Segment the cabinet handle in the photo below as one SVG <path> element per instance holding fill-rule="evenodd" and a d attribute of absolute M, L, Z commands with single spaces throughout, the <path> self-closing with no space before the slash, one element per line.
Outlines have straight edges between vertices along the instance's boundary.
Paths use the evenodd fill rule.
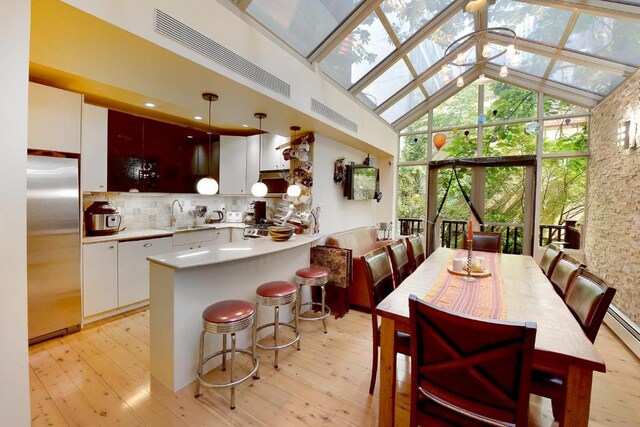
<path fill-rule="evenodd" d="M 192 250 L 195 249 L 195 248 L 196 247 L 192 246 L 188 249 Z"/>
<path fill-rule="evenodd" d="M 99 185 L 99 188 L 104 188 L 104 185 Z"/>
<path fill-rule="evenodd" d="M 152 243 L 146 243 L 142 246 L 145 247 L 151 247 L 152 245 Z"/>
<path fill-rule="evenodd" d="M 113 249 L 116 247 L 112 245 L 113 246 L 108 246 L 108 249 Z"/>

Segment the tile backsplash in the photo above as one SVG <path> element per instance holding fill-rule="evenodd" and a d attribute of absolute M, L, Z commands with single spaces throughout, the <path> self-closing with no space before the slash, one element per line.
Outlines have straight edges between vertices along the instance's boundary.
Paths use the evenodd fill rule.
<path fill-rule="evenodd" d="M 206 196 L 195 194 L 123 193 L 87 193 L 83 194 L 83 211 L 95 201 L 107 200 L 120 209 L 120 213 L 123 217 L 123 225 L 128 230 L 142 229 L 166 226 L 170 224 L 172 201 L 178 199 L 184 207 L 184 212 L 180 212 L 177 205 L 174 210 L 177 224 L 193 224 L 194 216 L 188 212 L 198 205 L 207 205 L 207 213 L 216 210 L 222 210 L 223 205 L 226 211 L 246 211 L 248 203 L 256 198 L 241 196 Z"/>

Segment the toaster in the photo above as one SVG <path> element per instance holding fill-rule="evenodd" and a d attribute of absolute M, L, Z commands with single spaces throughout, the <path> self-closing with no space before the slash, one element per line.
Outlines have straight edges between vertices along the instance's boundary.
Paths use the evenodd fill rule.
<path fill-rule="evenodd" d="M 238 211 L 227 211 L 226 214 L 226 222 L 229 223 L 242 223 L 244 219 L 244 212 Z"/>

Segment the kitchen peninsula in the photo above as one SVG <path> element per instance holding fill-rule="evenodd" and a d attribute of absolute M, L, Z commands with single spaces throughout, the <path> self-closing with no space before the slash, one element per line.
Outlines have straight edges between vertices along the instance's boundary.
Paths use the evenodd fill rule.
<path fill-rule="evenodd" d="M 245 240 L 224 245 L 148 257 L 150 264 L 150 369 L 152 375 L 171 390 L 176 391 L 194 381 L 197 368 L 197 353 L 199 336 L 202 326 L 202 312 L 209 304 L 228 299 L 243 299 L 254 302 L 256 287 L 265 282 L 275 280 L 292 280 L 296 270 L 309 265 L 309 255 L 311 246 L 324 235 L 298 235 L 285 242 L 275 242 L 268 238 Z M 221 350 L 221 337 L 208 338 L 205 353 Z M 246 348 L 250 342 L 250 335 L 241 332 L 238 336 L 238 348 Z M 272 315 L 267 309 L 261 308 L 258 318 L 259 324 L 266 323 Z M 281 310 L 282 321 L 290 321 L 291 313 L 287 310 Z M 222 360 L 218 357 L 217 364 Z"/>

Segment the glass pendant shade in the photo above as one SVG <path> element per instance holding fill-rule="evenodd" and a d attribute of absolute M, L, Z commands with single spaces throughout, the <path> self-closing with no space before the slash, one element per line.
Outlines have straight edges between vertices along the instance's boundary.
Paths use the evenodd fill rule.
<path fill-rule="evenodd" d="M 291 185 L 287 188 L 287 195 L 291 197 L 296 197 L 300 196 L 301 192 L 301 187 L 295 184 Z"/>
<path fill-rule="evenodd" d="M 219 186 L 216 180 L 210 177 L 206 177 L 199 180 L 197 184 L 197 190 L 199 194 L 208 195 L 214 195 L 218 192 Z"/>
<path fill-rule="evenodd" d="M 457 81 L 456 86 L 459 87 L 463 87 L 464 85 L 464 80 L 462 76 L 459 76 L 457 79 Z"/>
<path fill-rule="evenodd" d="M 267 195 L 268 189 L 266 185 L 262 182 L 257 182 L 252 185 L 251 190 L 252 195 L 256 197 L 263 197 Z"/>
<path fill-rule="evenodd" d="M 482 56 L 485 58 L 487 58 L 491 56 L 492 51 L 490 46 L 487 42 L 487 44 L 485 44 L 482 50 Z"/>
<path fill-rule="evenodd" d="M 508 75 L 508 69 L 506 65 L 502 65 L 501 69 L 500 70 L 500 74 L 499 72 L 500 77 L 507 77 Z"/>
<path fill-rule="evenodd" d="M 522 62 L 522 58 L 520 52 L 518 51 L 516 51 L 513 57 L 512 59 L 511 57 L 511 64 L 515 67 L 519 66 Z"/>

